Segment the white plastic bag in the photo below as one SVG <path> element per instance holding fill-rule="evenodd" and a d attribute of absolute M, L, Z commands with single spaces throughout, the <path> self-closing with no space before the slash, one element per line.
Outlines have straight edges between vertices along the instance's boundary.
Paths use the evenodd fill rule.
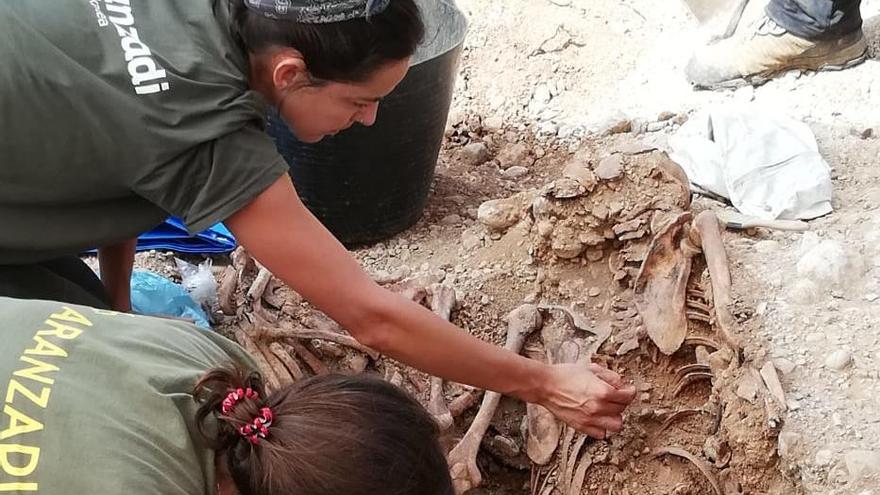
<path fill-rule="evenodd" d="M 197 266 L 175 257 L 177 267 L 182 279 L 182 285 L 194 300 L 203 307 L 210 308 L 217 302 L 218 296 L 218 287 L 212 272 L 212 261 L 209 259 Z"/>
<path fill-rule="evenodd" d="M 690 119 L 669 141 L 672 151 L 671 158 L 683 167 L 693 185 L 728 199 L 742 213 L 768 220 L 783 219 L 813 219 L 830 213 L 832 190 L 830 168 L 819 153 L 815 137 L 807 125 L 786 116 L 752 107 L 721 106 L 699 113 Z"/>

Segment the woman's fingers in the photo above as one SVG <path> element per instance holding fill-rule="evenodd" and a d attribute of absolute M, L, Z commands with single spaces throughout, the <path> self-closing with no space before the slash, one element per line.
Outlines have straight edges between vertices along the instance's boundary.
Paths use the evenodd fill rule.
<path fill-rule="evenodd" d="M 615 388 L 621 388 L 624 384 L 622 378 L 616 373 L 607 368 L 597 364 L 590 364 L 589 368 L 596 376 Z"/>

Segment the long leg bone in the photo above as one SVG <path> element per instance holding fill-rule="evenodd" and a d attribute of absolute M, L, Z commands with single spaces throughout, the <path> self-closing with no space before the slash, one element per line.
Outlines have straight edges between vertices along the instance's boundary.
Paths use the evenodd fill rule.
<path fill-rule="evenodd" d="M 449 454 L 447 458 L 454 487 L 456 494 L 462 494 L 480 485 L 482 481 L 482 476 L 476 462 L 477 455 L 483 438 L 490 425 L 491 421 L 500 402 L 501 395 L 494 392 L 486 392 L 482 404 L 472 424 L 460 442 Z M 535 305 L 523 305 L 511 312 L 507 317 L 508 325 L 508 330 L 505 349 L 517 353 L 521 350 L 527 337 L 541 326 L 541 317 Z"/>
<path fill-rule="evenodd" d="M 712 212 L 707 211 L 699 214 L 693 222 L 694 228 L 691 232 L 692 240 L 698 240 L 706 261 L 711 281 L 713 304 L 719 332 L 722 338 L 734 351 L 738 357 L 742 347 L 738 340 L 732 332 L 736 324 L 734 318 L 729 309 L 732 302 L 731 289 L 731 280 L 728 260 L 721 236 L 721 229 L 716 215 Z"/>
<path fill-rule="evenodd" d="M 443 378 L 431 376 L 430 385 L 430 397 L 427 409 L 429 413 L 433 416 L 441 431 L 445 431 L 452 427 L 454 421 L 451 413 L 445 401 L 443 390 Z M 456 294 L 453 288 L 439 284 L 435 284 L 430 288 L 431 298 L 431 308 L 433 312 L 445 320 L 450 321 L 451 317 L 451 313 L 456 301 Z"/>
<path fill-rule="evenodd" d="M 683 343 L 687 332 L 686 294 L 687 282 L 691 269 L 693 252 L 683 246 L 687 241 L 686 229 L 693 216 L 687 212 L 680 215 L 656 235 L 653 240 L 647 257 L 643 263 L 635 282 L 636 305 L 642 317 L 650 338 L 664 354 L 670 355 L 677 351 Z"/>

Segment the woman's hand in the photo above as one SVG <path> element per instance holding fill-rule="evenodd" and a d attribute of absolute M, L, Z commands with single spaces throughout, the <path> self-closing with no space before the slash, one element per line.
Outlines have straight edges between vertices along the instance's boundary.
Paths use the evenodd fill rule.
<path fill-rule="evenodd" d="M 336 239 L 311 215 L 298 198 L 289 177 L 285 175 L 245 207 L 230 217 L 226 223 L 243 246 L 276 276 L 345 328 L 360 342 L 392 358 L 435 376 L 539 403 L 576 428 L 599 438 L 604 438 L 607 432 L 621 429 L 621 411 L 633 400 L 634 390 L 624 387 L 616 374 L 597 366 L 583 365 L 549 366 L 480 340 L 410 300 L 379 287 Z"/>
<path fill-rule="evenodd" d="M 564 364 L 552 366 L 549 373 L 546 396 L 540 403 L 560 419 L 577 429 L 597 439 L 605 439 L 612 433 L 619 432 L 623 426 L 622 413 L 635 397 L 636 391 L 634 386 L 625 386 L 619 375 L 601 366 L 594 364 Z"/>

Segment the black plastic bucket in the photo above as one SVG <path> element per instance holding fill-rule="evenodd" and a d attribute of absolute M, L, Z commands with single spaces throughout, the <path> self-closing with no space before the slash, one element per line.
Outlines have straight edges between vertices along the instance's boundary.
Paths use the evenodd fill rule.
<path fill-rule="evenodd" d="M 287 162 L 296 188 L 304 203 L 339 240 L 348 245 L 369 243 L 387 238 L 409 227 L 419 220 L 426 206 L 452 97 L 461 50 L 467 28 L 466 19 L 453 3 L 440 0 L 423 0 L 418 2 L 426 24 L 426 39 L 415 55 L 411 69 L 401 83 L 380 105 L 375 125 L 369 128 L 357 126 L 314 144 L 298 142 L 277 115 L 270 115 L 267 129 Z"/>

